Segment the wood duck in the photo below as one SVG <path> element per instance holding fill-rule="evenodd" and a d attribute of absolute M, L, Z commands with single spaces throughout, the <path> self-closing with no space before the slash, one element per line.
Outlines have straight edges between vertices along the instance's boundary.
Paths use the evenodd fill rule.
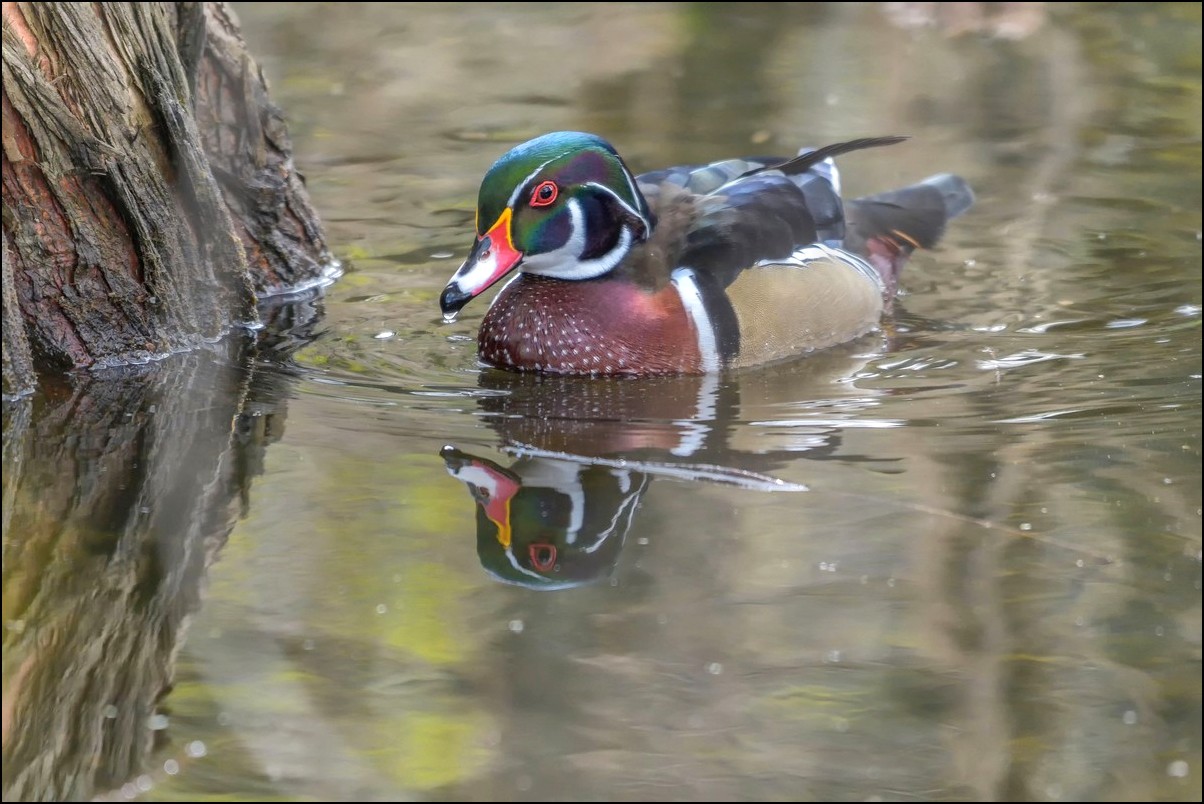
<path fill-rule="evenodd" d="M 860 139 L 802 152 L 792 159 L 742 158 L 633 175 L 612 145 L 595 134 L 554 131 L 518 146 L 501 157 L 485 175 L 478 196 L 475 245 L 440 296 L 444 317 L 450 321 L 466 303 L 517 268 L 520 272 L 500 291 L 484 317 L 478 336 L 479 355 L 484 362 L 503 368 L 580 375 L 631 375 L 702 374 L 774 361 L 849 341 L 874 328 L 896 293 L 899 270 L 915 248 L 935 245 L 949 220 L 969 208 L 974 197 L 961 178 L 943 173 L 901 189 L 842 203 L 835 155 L 898 142 L 904 137 Z"/>

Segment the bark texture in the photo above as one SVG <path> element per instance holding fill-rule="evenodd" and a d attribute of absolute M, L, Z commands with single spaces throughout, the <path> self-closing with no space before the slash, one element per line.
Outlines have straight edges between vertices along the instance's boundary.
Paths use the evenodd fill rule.
<path fill-rule="evenodd" d="M 268 100 L 265 80 L 244 47 L 233 12 L 222 3 L 3 3 L 3 184 L 4 394 L 26 393 L 36 383 L 36 372 L 145 361 L 215 340 L 234 325 L 256 323 L 256 298 L 320 280 L 331 264 L 318 222 L 294 166 L 282 115 Z"/>

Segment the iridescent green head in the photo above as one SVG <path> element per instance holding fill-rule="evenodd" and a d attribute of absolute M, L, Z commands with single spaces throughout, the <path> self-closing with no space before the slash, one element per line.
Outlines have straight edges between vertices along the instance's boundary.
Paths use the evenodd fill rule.
<path fill-rule="evenodd" d="M 592 279 L 606 274 L 617 266 L 636 243 L 648 238 L 652 225 L 648 207 L 630 171 L 610 144 L 595 135 L 578 132 L 553 132 L 519 145 L 500 158 L 485 175 L 478 196 L 475 245 L 440 297 L 444 314 L 452 314 L 516 267 L 530 273 L 572 280 Z"/>

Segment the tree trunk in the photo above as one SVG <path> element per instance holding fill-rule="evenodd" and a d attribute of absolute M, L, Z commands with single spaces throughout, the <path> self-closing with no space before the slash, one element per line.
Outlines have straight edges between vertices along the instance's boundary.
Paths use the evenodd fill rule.
<path fill-rule="evenodd" d="M 32 390 L 37 372 L 138 362 L 193 348 L 219 337 L 233 326 L 256 324 L 256 298 L 323 280 L 334 271 L 317 219 L 294 166 L 281 112 L 268 102 L 264 77 L 246 52 L 234 14 L 222 3 L 7 3 L 3 3 L 3 389 L 6 397 Z"/>

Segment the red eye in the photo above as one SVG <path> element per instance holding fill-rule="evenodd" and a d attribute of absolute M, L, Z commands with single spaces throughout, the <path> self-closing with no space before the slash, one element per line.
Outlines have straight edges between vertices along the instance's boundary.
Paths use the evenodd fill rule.
<path fill-rule="evenodd" d="M 533 568 L 540 572 L 547 572 L 554 568 L 557 555 L 557 550 L 554 545 L 543 543 L 534 543 L 528 546 L 529 555 Z"/>
<path fill-rule="evenodd" d="M 558 193 L 558 187 L 553 181 L 544 181 L 537 186 L 532 193 L 530 203 L 531 207 L 542 207 L 550 205 L 556 200 Z"/>

